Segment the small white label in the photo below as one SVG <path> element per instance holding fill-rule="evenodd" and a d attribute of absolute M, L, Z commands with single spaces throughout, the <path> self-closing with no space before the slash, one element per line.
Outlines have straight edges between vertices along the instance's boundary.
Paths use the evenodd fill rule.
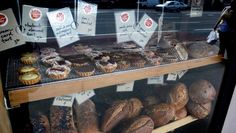
<path fill-rule="evenodd" d="M 133 91 L 134 81 L 133 82 L 125 83 L 126 84 L 121 84 L 117 85 L 117 87 L 116 91 L 119 92 L 126 92 Z"/>
<path fill-rule="evenodd" d="M 188 58 L 188 53 L 184 47 L 182 46 L 183 45 L 178 43 L 175 47 L 176 50 L 181 60 L 187 60 Z"/>
<path fill-rule="evenodd" d="M 75 98 L 73 94 L 69 95 L 67 95 L 55 97 L 53 103 L 54 106 L 61 106 L 72 107 L 72 106 L 74 99 Z"/>
<path fill-rule="evenodd" d="M 164 76 L 162 75 L 163 76 L 159 76 L 148 78 L 147 83 L 148 84 L 164 84 Z"/>
<path fill-rule="evenodd" d="M 176 73 L 169 73 L 167 77 L 167 80 L 170 81 L 176 81 L 178 74 Z"/>
<path fill-rule="evenodd" d="M 76 97 L 76 101 L 80 104 L 84 102 L 94 96 L 95 94 L 94 90 L 86 90 L 88 91 L 83 91 L 79 93 L 77 93 L 75 99 Z"/>
<path fill-rule="evenodd" d="M 189 70 L 185 70 L 177 72 L 179 79 L 183 77 L 183 75 Z"/>

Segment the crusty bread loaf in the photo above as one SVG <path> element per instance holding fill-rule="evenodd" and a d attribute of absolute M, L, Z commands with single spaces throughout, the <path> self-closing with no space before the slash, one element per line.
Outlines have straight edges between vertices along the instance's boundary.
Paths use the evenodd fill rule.
<path fill-rule="evenodd" d="M 187 115 L 187 109 L 185 107 L 179 110 L 175 111 L 175 120 L 179 120 L 185 118 Z"/>
<path fill-rule="evenodd" d="M 38 112 L 38 113 L 30 118 L 31 123 L 33 127 L 33 131 L 31 132 L 36 133 L 50 133 L 50 125 L 48 117 L 40 112 Z"/>
<path fill-rule="evenodd" d="M 139 99 L 135 98 L 132 98 L 128 100 L 129 110 L 129 112 L 127 118 L 130 119 L 128 118 L 133 118 L 139 115 L 143 107 L 142 103 Z"/>
<path fill-rule="evenodd" d="M 197 118 L 202 119 L 208 116 L 211 110 L 212 103 L 210 102 L 202 104 L 200 104 L 196 103 L 191 100 L 190 99 L 187 105 L 187 109 L 189 113 L 193 116 Z"/>

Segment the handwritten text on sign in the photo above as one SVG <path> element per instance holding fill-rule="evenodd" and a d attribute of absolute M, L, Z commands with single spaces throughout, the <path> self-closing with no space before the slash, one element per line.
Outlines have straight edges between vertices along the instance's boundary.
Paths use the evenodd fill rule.
<path fill-rule="evenodd" d="M 54 106 L 61 106 L 72 107 L 72 106 L 74 99 L 75 98 L 73 94 L 69 95 L 67 95 L 55 97 L 53 103 Z"/>

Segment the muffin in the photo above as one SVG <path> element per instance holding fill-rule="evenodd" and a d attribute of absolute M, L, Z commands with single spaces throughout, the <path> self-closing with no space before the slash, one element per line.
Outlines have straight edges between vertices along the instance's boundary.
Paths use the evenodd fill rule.
<path fill-rule="evenodd" d="M 21 74 L 27 73 L 30 72 L 38 72 L 38 69 L 35 67 L 27 65 L 28 66 L 23 66 L 18 69 L 18 73 Z"/>
<path fill-rule="evenodd" d="M 82 77 L 85 77 L 93 75 L 95 72 L 95 68 L 91 65 L 86 65 L 78 67 L 75 69 L 75 70 L 78 75 Z"/>
<path fill-rule="evenodd" d="M 32 53 L 28 52 L 27 53 L 23 53 L 21 58 L 20 59 L 23 64 L 29 65 L 33 64 L 37 61 L 38 57 L 38 54 L 33 52 Z"/>
<path fill-rule="evenodd" d="M 109 73 L 114 71 L 114 69 L 115 71 L 117 67 L 117 63 L 111 60 L 110 60 L 106 62 L 102 61 L 100 61 L 96 62 L 96 65 L 99 70 L 105 73 Z"/>
<path fill-rule="evenodd" d="M 54 65 L 54 66 L 47 69 L 46 72 L 46 73 L 48 76 L 49 77 L 53 79 L 63 79 L 67 78 L 71 70 L 70 68 L 66 66 L 62 66 Z"/>
<path fill-rule="evenodd" d="M 22 84 L 27 85 L 32 85 L 37 83 L 40 82 L 41 78 L 41 75 L 37 72 L 27 72 L 29 73 L 25 73 L 19 76 L 19 79 Z"/>

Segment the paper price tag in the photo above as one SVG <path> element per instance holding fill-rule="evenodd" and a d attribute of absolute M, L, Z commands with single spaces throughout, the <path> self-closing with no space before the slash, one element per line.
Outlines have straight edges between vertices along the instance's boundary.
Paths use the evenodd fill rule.
<path fill-rule="evenodd" d="M 178 74 L 176 73 L 169 73 L 167 77 L 167 80 L 170 81 L 176 81 Z"/>
<path fill-rule="evenodd" d="M 94 36 L 95 36 L 96 28 L 97 11 L 97 5 L 95 4 L 91 4 L 86 2 L 80 1 L 78 3 L 77 18 L 78 28 L 78 32 L 81 34 L 89 35 Z"/>
<path fill-rule="evenodd" d="M 121 84 L 117 85 L 117 87 L 116 91 L 119 92 L 126 92 L 133 91 L 134 81 L 133 82 L 125 83 L 126 84 Z"/>
<path fill-rule="evenodd" d="M 54 106 L 61 106 L 72 107 L 72 106 L 74 99 L 75 98 L 73 94 L 69 95 L 67 95 L 55 97 L 53 103 Z"/>
<path fill-rule="evenodd" d="M 22 23 L 22 33 L 24 34 L 25 38 L 26 41 L 31 42 L 39 42 L 46 43 L 47 41 L 47 18 L 46 13 L 48 12 L 48 8 L 41 8 L 27 5 L 23 5 Z"/>
<path fill-rule="evenodd" d="M 55 11 L 49 12 L 48 11 L 47 15 L 51 26 L 53 30 L 55 36 L 56 36 L 59 47 L 63 47 L 79 40 L 79 37 L 76 30 L 76 26 L 71 13 L 70 8 L 63 8 Z"/>
<path fill-rule="evenodd" d="M 148 78 L 147 83 L 148 84 L 164 84 L 164 76 L 162 75 L 163 76 L 159 76 Z"/>
<path fill-rule="evenodd" d="M 179 79 L 183 77 L 183 75 L 189 70 L 185 70 L 177 72 Z"/>
<path fill-rule="evenodd" d="M 94 96 L 95 94 L 94 90 L 86 90 L 88 91 L 83 91 L 79 93 L 77 93 L 75 99 L 76 97 L 76 101 L 80 104 L 84 102 Z"/>
<path fill-rule="evenodd" d="M 134 33 L 135 20 L 135 11 L 133 10 L 128 11 L 116 12 L 115 11 L 115 15 L 116 31 L 117 43 L 125 42 L 130 41 L 131 41 L 130 36 L 133 31 Z"/>
<path fill-rule="evenodd" d="M 132 33 L 130 38 L 136 43 L 143 48 L 144 48 L 147 43 L 151 37 L 158 25 L 155 21 L 146 14 L 144 14 L 144 15 L 137 26 L 136 27 L 133 33 Z"/>
<path fill-rule="evenodd" d="M 25 42 L 24 37 L 23 37 L 18 25 L 15 17 L 11 8 L 1 11 L 0 12 L 0 51 L 2 51 L 25 44 Z"/>
<path fill-rule="evenodd" d="M 178 54 L 182 61 L 183 60 L 187 60 L 188 58 L 188 52 L 186 50 L 182 45 L 182 44 L 177 43 L 177 46 L 176 44 L 175 48 Z"/>

